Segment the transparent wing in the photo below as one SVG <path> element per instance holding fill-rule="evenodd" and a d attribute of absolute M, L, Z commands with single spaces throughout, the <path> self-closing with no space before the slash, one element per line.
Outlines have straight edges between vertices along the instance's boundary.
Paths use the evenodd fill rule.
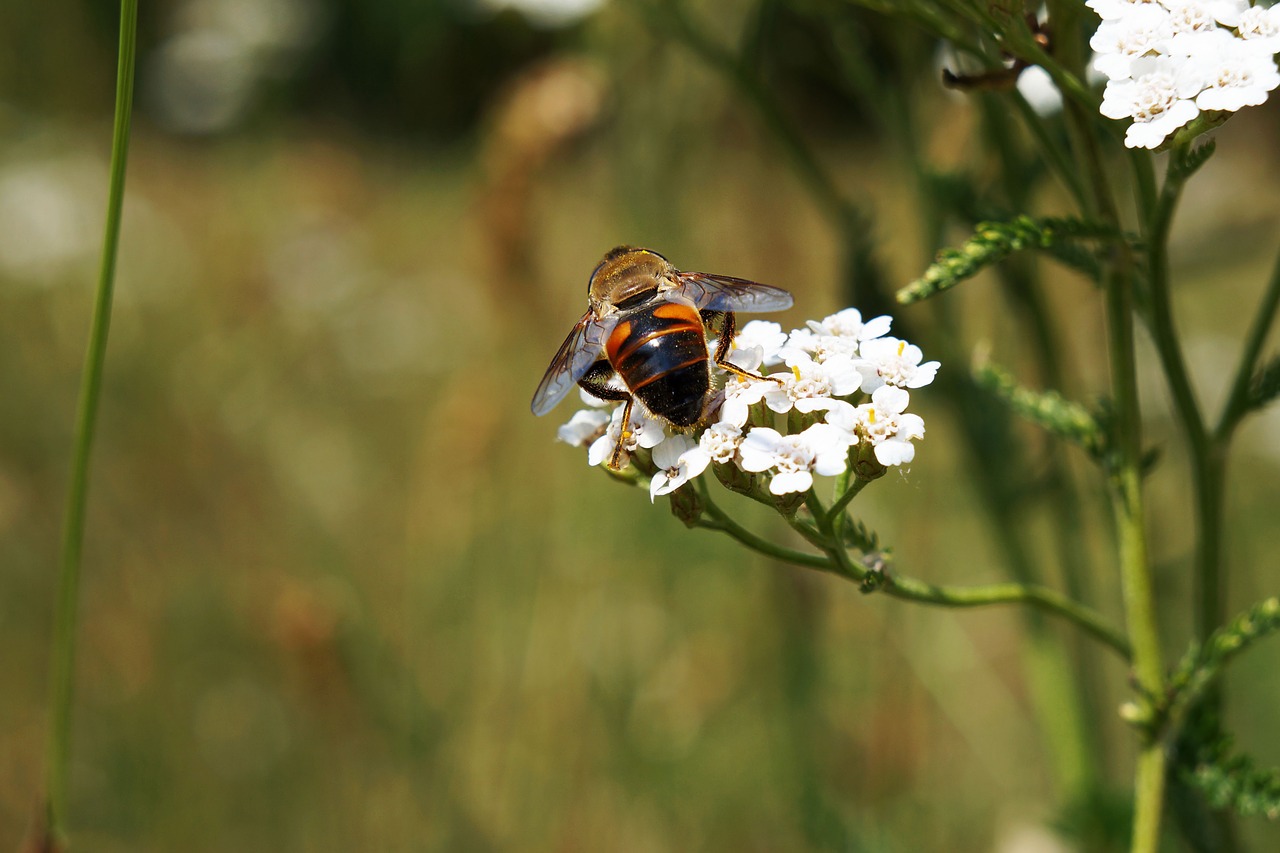
<path fill-rule="evenodd" d="M 675 291 L 692 300 L 699 310 L 747 312 L 761 312 L 787 309 L 793 305 L 793 297 L 787 290 L 735 277 L 696 272 L 681 272 L 676 275 L 677 283 Z"/>
<path fill-rule="evenodd" d="M 616 317 L 600 322 L 589 312 L 581 318 L 568 335 L 553 358 L 532 399 L 531 408 L 534 414 L 540 416 L 547 413 L 558 404 L 602 354 L 605 341 L 616 322 Z"/>

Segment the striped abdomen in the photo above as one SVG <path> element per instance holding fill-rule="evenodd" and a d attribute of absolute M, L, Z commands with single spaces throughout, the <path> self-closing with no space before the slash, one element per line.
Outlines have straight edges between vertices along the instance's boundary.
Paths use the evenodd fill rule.
<path fill-rule="evenodd" d="M 632 310 L 622 316 L 606 343 L 606 353 L 612 366 L 628 387 L 652 412 L 680 428 L 697 424 L 710 388 L 709 360 L 704 328 L 697 309 L 681 303 L 661 302 Z"/>

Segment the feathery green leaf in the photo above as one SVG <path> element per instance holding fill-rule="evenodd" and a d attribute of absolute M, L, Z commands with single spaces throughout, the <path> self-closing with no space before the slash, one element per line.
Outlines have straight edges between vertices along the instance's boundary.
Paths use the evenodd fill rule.
<path fill-rule="evenodd" d="M 1105 432 L 1097 418 L 1082 405 L 1069 401 L 1056 391 L 1034 391 L 1018 384 L 1011 374 L 996 365 L 984 361 L 973 368 L 974 380 L 978 386 L 994 394 L 1007 404 L 1012 411 L 1042 428 L 1083 448 L 1094 457 L 1101 457 L 1105 451 Z"/>
<path fill-rule="evenodd" d="M 1079 219 L 1018 217 L 1004 222 L 983 222 L 976 226 L 973 236 L 958 248 L 944 250 L 920 278 L 898 291 L 897 300 L 905 304 L 921 300 L 949 288 L 999 262 L 1013 253 L 1030 249 L 1045 251 L 1060 261 L 1097 279 L 1098 265 L 1091 252 L 1080 245 L 1080 241 L 1113 239 L 1124 236 L 1111 227 Z"/>

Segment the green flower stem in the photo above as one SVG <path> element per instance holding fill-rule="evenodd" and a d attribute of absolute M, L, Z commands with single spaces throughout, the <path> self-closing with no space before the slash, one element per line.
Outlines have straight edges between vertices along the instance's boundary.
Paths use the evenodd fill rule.
<path fill-rule="evenodd" d="M 1150 154 L 1144 149 L 1126 149 L 1134 179 L 1135 198 L 1142 222 L 1151 222 L 1159 200 L 1159 194 L 1156 187 L 1155 173 Z"/>
<path fill-rule="evenodd" d="M 1118 538 L 1121 581 L 1136 680 L 1146 700 L 1161 694 L 1164 680 L 1161 647 L 1157 628 L 1154 589 L 1144 526 L 1144 506 L 1141 469 L 1141 426 L 1136 367 L 1132 289 L 1135 273 L 1128 247 L 1121 243 L 1114 246 L 1111 268 L 1106 281 L 1106 311 L 1109 333 L 1108 348 L 1113 392 L 1118 410 L 1114 446 L 1117 452 L 1112 473 L 1112 500 Z M 1157 853 L 1160 841 L 1167 757 L 1160 741 L 1146 737 L 1140 748 L 1135 771 L 1135 809 L 1131 853 Z M 1119 221 L 1112 210 L 1112 221 Z"/>
<path fill-rule="evenodd" d="M 1151 331 L 1171 390 L 1177 415 L 1195 457 L 1204 456 L 1208 443 L 1208 435 L 1191 383 L 1172 315 L 1168 258 L 1168 241 L 1173 215 L 1185 184 L 1185 175 L 1181 169 L 1181 164 L 1189 149 L 1189 143 L 1182 143 L 1171 153 L 1166 179 L 1148 225 L 1146 236 L 1148 251 L 1148 282 L 1150 298 Z"/>
<path fill-rule="evenodd" d="M 710 494 L 704 479 L 700 477 L 696 480 L 696 487 L 699 491 L 703 500 L 706 514 L 710 516 L 710 520 L 703 518 L 696 521 L 696 526 L 725 533 L 752 550 L 782 562 L 835 574 L 839 574 L 833 562 L 825 557 L 798 551 L 775 544 L 758 536 L 738 523 L 717 506 Z"/>
<path fill-rule="evenodd" d="M 1280 258 L 1278 256 L 1262 300 L 1241 352 L 1230 392 L 1216 426 L 1206 439 L 1202 455 L 1197 460 L 1195 479 L 1199 536 L 1197 546 L 1197 585 L 1199 596 L 1197 615 L 1197 635 L 1203 642 L 1226 620 L 1226 576 L 1221 567 L 1222 539 L 1228 449 L 1235 429 L 1248 409 L 1249 388 L 1263 345 L 1274 323 L 1280 303 Z M 1212 701 L 1221 705 L 1221 692 L 1215 692 Z"/>
<path fill-rule="evenodd" d="M 1244 344 L 1228 398 L 1213 434 L 1214 442 L 1224 446 L 1249 408 L 1249 391 L 1252 378 L 1263 346 L 1274 323 L 1280 303 L 1280 254 L 1276 260 L 1263 298 Z"/>
<path fill-rule="evenodd" d="M 1039 585 L 1010 582 L 971 586 L 936 585 L 894 573 L 885 573 L 881 580 L 880 591 L 895 598 L 944 607 L 969 608 L 1001 604 L 1027 604 L 1071 622 L 1127 660 L 1132 656 L 1125 636 L 1094 610 L 1056 591 Z M 780 561 L 837 575 L 865 587 L 870 570 L 849 559 L 843 548 L 829 541 L 822 543 L 827 556 L 808 554 L 774 544 L 756 535 L 735 521 L 715 503 L 703 477 L 695 481 L 710 520 L 701 519 L 696 526 L 726 533 L 753 551 Z M 802 525 L 793 521 L 793 527 Z"/>
<path fill-rule="evenodd" d="M 854 476 L 851 484 L 848 484 L 849 475 L 847 471 L 841 476 L 845 478 L 843 482 L 838 481 L 837 486 L 838 497 L 831 507 L 826 516 L 826 523 L 833 526 L 840 518 L 849 504 L 871 481 Z"/>
<path fill-rule="evenodd" d="M 712 42 L 691 29 L 686 19 L 677 21 L 689 30 L 677 35 L 697 56 L 720 73 L 759 111 L 764 125 L 776 138 L 803 182 L 842 237 L 850 242 L 850 255 L 862 295 L 873 300 L 879 294 L 875 286 L 881 280 L 871 262 L 866 228 L 860 231 L 849 226 L 862 213 L 844 198 L 803 141 L 783 118 L 759 80 L 743 70 L 733 56 L 724 52 Z M 1085 607 L 1048 590 L 1028 584 L 1008 584 L 958 590 L 924 585 L 915 588 L 913 581 L 895 576 L 884 590 L 899 597 L 946 606 L 975 606 L 991 603 L 1021 603 L 1056 613 L 1080 625 L 1128 659 L 1129 642 L 1100 618 L 1081 618 L 1081 613 L 1094 614 Z M 1068 109 L 1074 107 L 1078 126 L 1090 131 L 1087 118 L 1096 114 L 1097 96 L 1082 85 L 1078 76 L 1066 70 L 1037 47 L 1022 23 L 1015 24 L 1026 37 L 1027 54 L 1046 66 L 1068 96 Z M 1090 202 L 1099 184 L 1105 191 L 1106 183 L 1099 170 L 1082 184 L 1089 189 L 1085 201 Z M 953 6 L 952 10 L 962 19 L 971 19 L 974 9 Z M 799 525 L 800 534 L 811 538 L 812 530 Z M 677 18 L 681 14 L 668 2 L 665 6 Z M 866 571 L 850 580 L 861 582 L 866 576 Z M 660 21 L 669 29 L 670 21 Z"/>
<path fill-rule="evenodd" d="M 1136 680 L 1147 702 L 1163 690 L 1163 665 L 1155 611 L 1154 589 L 1144 526 L 1144 507 L 1141 474 L 1141 426 L 1136 372 L 1131 285 L 1135 277 L 1127 247 L 1118 243 L 1106 284 L 1106 300 L 1112 385 L 1117 407 L 1116 459 L 1112 475 L 1113 508 L 1118 535 L 1121 581 Z M 1135 811 L 1131 851 L 1135 853 L 1155 853 L 1159 849 L 1167 758 L 1161 742 L 1148 737 L 1141 746 L 1137 761 L 1135 784 Z"/>
<path fill-rule="evenodd" d="M 1183 164 L 1190 149 L 1190 142 L 1178 143 L 1170 154 L 1166 178 L 1149 221 L 1147 232 L 1150 330 L 1172 395 L 1176 414 L 1189 446 L 1197 526 L 1196 537 L 1195 576 L 1198 595 L 1197 634 L 1204 641 L 1225 619 L 1223 584 L 1225 579 L 1220 566 L 1223 475 L 1223 455 L 1213 446 L 1191 383 L 1172 314 L 1168 257 L 1168 241 L 1174 213 L 1187 177 Z"/>
<path fill-rule="evenodd" d="M 1032 346 L 1043 386 L 1064 393 L 1068 392 L 1067 378 L 1060 362 L 1059 354 L 1067 351 L 1051 318 L 1051 312 L 1043 297 L 1033 258 L 1012 258 L 995 268 L 1007 297 L 1019 310 L 1031 330 Z M 1047 457 L 1047 486 L 1054 513 L 1067 595 L 1078 601 L 1089 601 L 1087 593 L 1089 570 L 1083 554 L 1084 527 L 1079 508 L 1080 501 L 1060 446 L 1055 445 Z M 1070 174 L 1079 211 L 1083 216 L 1089 208 L 1085 187 L 1077 169 L 1070 165 L 1067 154 L 1048 133 L 1043 121 L 1014 90 L 1025 123 L 1040 130 L 1035 136 L 1042 149 L 1055 151 Z M 1029 209 L 1032 187 L 1007 168 L 1002 171 L 1004 192 L 1013 210 Z M 984 113 L 992 133 L 1004 137 L 1012 137 L 1012 121 L 1004 111 L 987 108 Z"/>
<path fill-rule="evenodd" d="M 1027 604 L 1066 619 L 1109 647 L 1126 661 L 1131 657 L 1130 646 L 1124 635 L 1095 611 L 1052 589 L 1039 585 L 1008 582 L 965 587 L 935 585 L 897 574 L 887 576 L 882 592 L 894 597 L 926 604 L 962 608 L 999 604 Z"/>
<path fill-rule="evenodd" d="M 837 533 L 837 526 L 813 488 L 811 486 L 806 496 L 806 505 L 814 517 L 820 536 L 817 542 L 818 546 L 824 549 L 835 563 L 843 576 L 861 581 L 867 577 L 867 570 L 852 561 L 846 548 Z"/>
<path fill-rule="evenodd" d="M 62 839 L 66 834 L 70 748 L 71 711 L 73 696 L 78 595 L 91 451 L 100 399 L 114 287 L 128 149 L 135 62 L 137 0 L 121 0 L 118 67 L 109 190 L 100 269 L 87 354 L 80 389 L 70 482 L 64 520 L 55 616 L 51 667 L 50 718 L 47 748 L 47 773 L 46 830 L 50 840 Z"/>
<path fill-rule="evenodd" d="M 1104 280 L 1110 378 L 1116 409 L 1110 484 L 1117 535 L 1121 582 L 1134 674 L 1145 703 L 1163 694 L 1164 668 L 1157 624 L 1153 580 L 1147 547 L 1142 479 L 1142 429 L 1135 354 L 1133 288 L 1138 274 L 1130 245 L 1119 240 L 1110 246 L 1109 268 Z M 1157 853 L 1160 841 L 1167 759 L 1162 745 L 1157 739 L 1147 736 L 1140 745 L 1135 771 L 1135 811 L 1130 853 Z M 1097 216 L 1119 230 L 1121 225 L 1094 131 L 1096 112 L 1082 109 L 1078 101 L 1064 105 L 1072 128 L 1077 154 L 1086 172 Z"/>

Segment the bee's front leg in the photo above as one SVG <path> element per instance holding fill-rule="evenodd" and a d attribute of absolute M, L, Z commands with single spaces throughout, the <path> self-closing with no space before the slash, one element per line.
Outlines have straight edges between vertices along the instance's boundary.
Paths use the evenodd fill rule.
<path fill-rule="evenodd" d="M 721 319 L 720 337 L 713 358 L 714 363 L 723 370 L 742 377 L 751 379 L 775 381 L 781 384 L 782 380 L 772 377 L 765 376 L 745 370 L 734 365 L 726 359 L 732 349 L 734 337 L 736 333 L 736 316 L 734 312 L 718 312 L 702 311 L 705 324 L 709 315 L 719 315 Z"/>

